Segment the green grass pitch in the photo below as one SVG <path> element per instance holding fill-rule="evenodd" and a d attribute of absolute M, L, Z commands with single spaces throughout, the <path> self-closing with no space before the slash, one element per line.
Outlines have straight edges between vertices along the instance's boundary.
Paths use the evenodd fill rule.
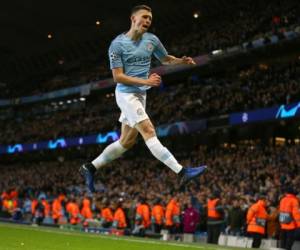
<path fill-rule="evenodd" d="M 57 229 L 41 227 L 36 227 L 11 224 L 0 223 L 0 249 L 3 250 L 197 250 L 201 249 L 206 250 L 228 250 L 233 249 L 238 250 L 241 248 L 229 248 L 221 246 L 211 245 L 196 243 L 192 244 L 173 242 L 165 242 L 163 241 L 132 237 L 121 236 L 121 237 L 75 232 Z"/>

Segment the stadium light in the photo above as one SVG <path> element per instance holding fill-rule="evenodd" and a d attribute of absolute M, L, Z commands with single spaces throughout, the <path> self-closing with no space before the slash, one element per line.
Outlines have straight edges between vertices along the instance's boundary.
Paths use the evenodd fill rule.
<path fill-rule="evenodd" d="M 196 19 L 200 18 L 199 17 L 199 13 L 198 12 L 194 12 L 193 17 Z"/>
<path fill-rule="evenodd" d="M 220 50 L 216 50 L 212 51 L 212 55 L 218 55 L 223 53 L 223 50 L 219 49 Z"/>

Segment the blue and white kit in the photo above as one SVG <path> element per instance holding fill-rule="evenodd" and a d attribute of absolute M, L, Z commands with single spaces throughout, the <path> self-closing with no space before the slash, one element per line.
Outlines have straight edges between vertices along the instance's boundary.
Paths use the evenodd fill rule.
<path fill-rule="evenodd" d="M 158 38 L 158 37 L 151 33 L 148 32 L 143 34 L 142 38 L 138 41 L 134 41 L 128 37 L 125 33 L 119 35 L 113 40 L 109 48 L 110 69 L 119 68 L 123 68 L 124 74 L 130 76 L 144 79 L 148 79 L 150 70 L 152 55 L 154 55 L 159 61 L 168 55 L 166 50 Z M 139 85 L 129 85 L 121 83 L 117 83 L 116 92 L 116 100 L 118 105 L 121 110 L 121 115 L 119 121 L 133 127 L 138 123 L 149 118 L 145 111 L 146 101 L 146 90 L 152 87 L 149 86 Z"/>

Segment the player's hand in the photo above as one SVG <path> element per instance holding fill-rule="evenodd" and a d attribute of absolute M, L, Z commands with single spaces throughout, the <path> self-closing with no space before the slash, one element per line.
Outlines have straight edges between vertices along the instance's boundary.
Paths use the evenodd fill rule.
<path fill-rule="evenodd" d="M 160 75 L 159 75 L 155 73 L 151 74 L 147 80 L 147 84 L 146 85 L 154 87 L 158 87 L 161 83 L 161 79 Z"/>
<path fill-rule="evenodd" d="M 194 65 L 196 65 L 195 61 L 190 57 L 183 56 L 181 59 L 182 59 L 183 64 Z"/>

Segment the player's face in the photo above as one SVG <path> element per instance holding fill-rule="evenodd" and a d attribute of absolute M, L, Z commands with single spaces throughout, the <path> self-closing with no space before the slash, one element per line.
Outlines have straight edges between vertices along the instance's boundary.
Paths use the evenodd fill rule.
<path fill-rule="evenodd" d="M 134 15 L 133 14 L 131 18 L 132 22 L 132 25 L 136 31 L 140 33 L 144 33 L 148 30 L 151 25 L 152 21 L 152 13 L 146 10 L 139 10 Z"/>

